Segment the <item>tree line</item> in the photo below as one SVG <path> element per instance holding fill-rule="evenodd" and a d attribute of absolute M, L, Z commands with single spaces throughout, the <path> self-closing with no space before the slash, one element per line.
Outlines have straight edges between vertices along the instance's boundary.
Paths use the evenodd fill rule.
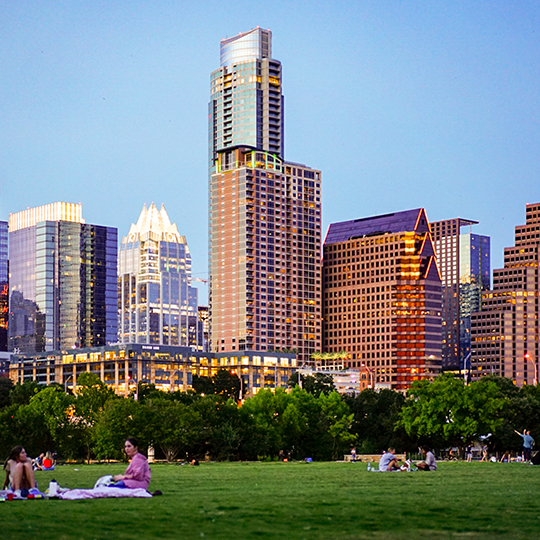
<path fill-rule="evenodd" d="M 540 392 L 537 387 L 516 388 L 509 379 L 489 376 L 468 385 L 448 375 L 414 383 L 407 396 L 390 390 L 373 391 L 369 389 L 352 396 L 342 396 L 334 390 L 331 378 L 323 375 L 302 376 L 302 389 L 298 385 L 298 373 L 290 379 L 290 390 L 263 390 L 239 404 L 239 378 L 223 369 L 212 378 L 194 377 L 192 392 L 161 392 L 152 385 L 139 384 L 136 392 L 127 397 L 118 397 L 96 374 L 84 373 L 77 378 L 77 393 L 66 392 L 62 385 L 41 386 L 34 382 L 14 385 L 7 379 L 0 379 L 0 454 L 6 456 L 14 445 L 22 444 L 32 456 L 47 450 L 56 450 L 60 460 L 118 459 L 122 457 L 123 440 L 130 435 L 153 447 L 157 456 L 169 461 L 190 459 L 235 460 L 269 460 L 284 456 L 293 459 L 333 460 L 342 458 L 354 445 L 358 453 L 378 453 L 391 446 L 402 452 L 416 452 L 419 445 L 428 444 L 434 448 L 461 447 L 487 436 L 492 451 L 519 450 L 522 441 L 513 430 L 530 429 L 533 437 L 540 437 Z"/>

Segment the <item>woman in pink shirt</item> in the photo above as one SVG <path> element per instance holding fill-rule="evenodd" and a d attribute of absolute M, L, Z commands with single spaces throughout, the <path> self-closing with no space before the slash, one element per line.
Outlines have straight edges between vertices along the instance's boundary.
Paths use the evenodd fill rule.
<path fill-rule="evenodd" d="M 123 475 L 115 475 L 113 478 L 115 482 L 114 487 L 139 488 L 147 489 L 151 478 L 151 472 L 146 457 L 139 453 L 138 449 L 139 443 L 137 439 L 133 437 L 129 437 L 125 440 L 124 449 L 127 455 L 130 460 L 130 464 Z"/>

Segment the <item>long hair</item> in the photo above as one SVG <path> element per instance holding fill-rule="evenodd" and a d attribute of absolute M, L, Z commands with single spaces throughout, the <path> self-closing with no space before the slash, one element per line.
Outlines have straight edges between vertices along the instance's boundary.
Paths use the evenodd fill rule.
<path fill-rule="evenodd" d="M 21 452 L 23 451 L 24 447 L 22 446 L 15 446 L 11 451 L 9 456 L 5 462 L 3 468 L 6 469 L 7 465 L 10 460 L 17 461 Z"/>

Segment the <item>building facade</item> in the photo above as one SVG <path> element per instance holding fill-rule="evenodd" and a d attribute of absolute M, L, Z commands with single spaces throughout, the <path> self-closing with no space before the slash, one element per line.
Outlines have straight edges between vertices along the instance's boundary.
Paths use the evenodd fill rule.
<path fill-rule="evenodd" d="M 139 343 L 161 345 L 188 346 L 202 350 L 203 344 L 202 323 L 199 322 L 197 301 L 198 291 L 192 286 L 191 263 L 191 254 L 185 237 L 180 234 L 176 225 L 171 222 L 163 204 L 159 211 L 153 202 L 148 209 L 144 206 L 136 224 L 132 224 L 127 237 L 122 238 L 118 261 L 119 274 L 118 281 L 119 313 L 119 343 Z"/>
<path fill-rule="evenodd" d="M 471 233 L 470 228 L 478 222 L 460 218 L 431 222 L 431 229 L 442 279 L 442 370 L 469 370 L 471 354 L 471 312 L 480 311 L 482 292 L 490 289 L 490 237 Z M 468 231 L 463 231 L 463 227 L 469 227 Z"/>
<path fill-rule="evenodd" d="M 8 338 L 7 333 L 8 329 L 9 309 L 9 296 L 8 263 L 8 222 L 0 221 L 0 352 L 7 351 L 7 342 Z"/>
<path fill-rule="evenodd" d="M 423 209 L 408 211 L 331 224 L 326 235 L 323 251 L 323 330 L 324 350 L 329 353 L 345 352 L 344 368 L 361 368 L 365 379 L 369 378 L 371 387 L 383 386 L 398 390 L 406 390 L 413 381 L 434 376 L 441 371 L 441 279 L 438 269 L 427 216 Z"/>
<path fill-rule="evenodd" d="M 188 347 L 178 347 L 165 345 L 118 344 L 116 345 L 66 351 L 51 351 L 40 354 L 13 355 L 8 374 L 14 383 L 36 381 L 40 384 L 48 384 L 57 383 L 76 391 L 77 379 L 82 373 L 90 372 L 95 374 L 118 394 L 124 396 L 137 390 L 137 383 L 154 384 L 158 390 L 164 391 L 187 390 L 191 389 L 193 375 L 212 377 L 222 368 L 240 377 L 243 397 L 251 397 L 262 389 L 288 388 L 288 380 L 296 370 L 297 364 L 295 354 L 246 352 L 241 354 L 229 353 L 206 353 L 195 351 Z"/>
<path fill-rule="evenodd" d="M 284 154 L 284 131 L 281 63 L 272 58 L 272 31 L 257 28 L 250 31 L 231 38 L 222 40 L 220 46 L 220 67 L 211 74 L 211 99 L 209 105 L 209 144 L 210 174 L 215 172 L 219 152 L 238 146 L 248 146 L 269 152 L 282 158 Z"/>
<path fill-rule="evenodd" d="M 10 351 L 28 353 L 103 345 L 117 342 L 117 232 L 115 228 L 86 224 L 82 217 L 82 206 L 69 203 L 55 203 L 10 215 L 9 225 L 10 267 L 10 285 L 8 347 Z"/>
<path fill-rule="evenodd" d="M 481 310 L 472 314 L 471 326 L 472 346 L 472 376 L 474 380 L 490 373 L 510 378 L 519 386 L 526 384 L 536 384 L 538 380 L 539 334 L 539 306 L 540 222 L 540 203 L 526 205 L 526 224 L 515 227 L 515 245 L 504 249 L 504 268 L 493 270 L 493 289 L 483 293 Z"/>
<path fill-rule="evenodd" d="M 271 58 L 271 32 L 259 29 L 221 42 L 221 67 L 212 74 L 209 135 L 210 143 L 209 234 L 210 285 L 209 290 L 211 331 L 210 350 L 214 352 L 292 350 L 297 351 L 301 362 L 309 362 L 312 354 L 321 348 L 321 286 L 320 267 L 321 231 L 321 172 L 304 165 L 283 161 L 283 99 L 281 89 L 281 64 Z"/>

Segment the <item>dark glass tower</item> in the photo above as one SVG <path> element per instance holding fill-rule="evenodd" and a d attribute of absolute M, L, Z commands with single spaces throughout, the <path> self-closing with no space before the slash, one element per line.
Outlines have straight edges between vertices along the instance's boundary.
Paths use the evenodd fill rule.
<path fill-rule="evenodd" d="M 442 279 L 442 365 L 445 370 L 466 370 L 470 369 L 471 347 L 471 313 L 480 310 L 482 295 L 490 286 L 490 238 L 467 231 L 465 227 L 471 227 L 479 222 L 457 218 L 430 223 Z"/>
<path fill-rule="evenodd" d="M 81 208 L 67 203 L 57 203 L 15 214 L 10 217 L 10 270 L 11 278 L 8 347 L 10 351 L 27 353 L 105 345 L 117 342 L 117 228 L 86 224 L 82 218 Z"/>

